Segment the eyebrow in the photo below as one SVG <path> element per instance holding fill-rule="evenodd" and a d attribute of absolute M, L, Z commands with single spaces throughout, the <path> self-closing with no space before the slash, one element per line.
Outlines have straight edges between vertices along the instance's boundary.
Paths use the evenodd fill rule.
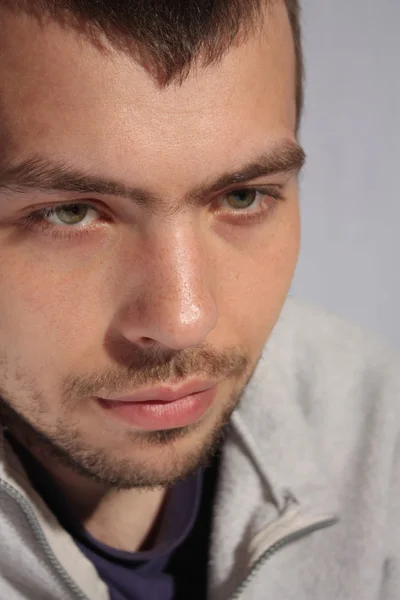
<path fill-rule="evenodd" d="M 21 162 L 12 164 L 0 170 L 0 192 L 8 192 L 14 194 L 25 194 L 31 191 L 49 192 L 53 191 L 92 195 L 102 195 L 122 197 L 129 199 L 141 206 L 154 209 L 159 205 L 165 205 L 165 200 L 156 196 L 143 188 L 137 187 L 130 187 L 118 181 L 93 175 L 62 162 L 58 162 L 39 155 L 33 155 Z M 205 183 L 191 191 L 185 199 L 189 202 L 194 202 L 231 186 L 242 184 L 263 176 L 268 177 L 279 174 L 297 175 L 304 165 L 306 157 L 304 150 L 293 140 L 287 139 L 275 144 L 267 151 L 237 170 L 223 174 L 213 181 Z"/>

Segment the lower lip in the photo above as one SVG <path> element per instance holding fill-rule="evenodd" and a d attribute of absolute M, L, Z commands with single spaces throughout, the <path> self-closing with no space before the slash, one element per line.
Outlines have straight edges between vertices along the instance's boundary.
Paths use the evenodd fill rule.
<path fill-rule="evenodd" d="M 196 422 L 202 417 L 213 402 L 216 394 L 216 387 L 181 398 L 175 401 L 167 402 L 156 401 L 142 402 L 122 402 L 118 403 L 98 398 L 97 402 L 103 410 L 107 411 L 109 415 L 121 420 L 142 430 L 152 431 L 169 429 L 182 427 L 190 425 Z"/>

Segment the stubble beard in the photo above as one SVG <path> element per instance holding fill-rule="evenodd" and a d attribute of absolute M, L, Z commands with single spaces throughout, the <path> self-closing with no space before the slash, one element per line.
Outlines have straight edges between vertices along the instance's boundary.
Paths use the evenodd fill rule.
<path fill-rule="evenodd" d="M 213 428 L 199 437 L 199 425 L 195 424 L 179 428 L 141 433 L 130 433 L 129 440 L 134 458 L 135 446 L 140 445 L 142 455 L 145 447 L 149 454 L 149 459 L 141 463 L 127 458 L 121 459 L 116 458 L 103 448 L 87 444 L 83 435 L 77 426 L 67 426 L 59 424 L 56 431 L 50 434 L 43 432 L 18 413 L 1 397 L 1 418 L 6 430 L 6 434 L 16 437 L 41 460 L 44 465 L 50 464 L 54 467 L 61 466 L 75 474 L 99 484 L 105 488 L 122 489 L 167 487 L 187 478 L 199 468 L 206 468 L 221 447 L 229 426 L 230 417 L 240 400 L 240 396 L 231 399 Z M 158 454 L 161 449 L 168 459 L 168 467 L 162 472 L 157 465 L 152 464 L 151 454 Z M 185 445 L 191 450 L 180 451 L 179 442 L 185 440 Z M 191 444 L 191 439 L 196 440 Z"/>
<path fill-rule="evenodd" d="M 41 421 L 40 417 L 29 419 L 16 410 L 4 391 L 0 389 L 0 420 L 8 435 L 16 437 L 41 460 L 43 465 L 50 464 L 54 467 L 61 466 L 73 473 L 98 484 L 107 489 L 130 489 L 137 488 L 150 489 L 169 486 L 188 477 L 198 469 L 206 467 L 221 447 L 229 426 L 230 417 L 240 402 L 244 390 L 252 375 L 248 375 L 238 391 L 237 387 L 226 400 L 218 418 L 209 430 L 205 432 L 205 425 L 201 422 L 180 428 L 147 432 L 127 432 L 128 443 L 132 446 L 132 458 L 117 458 L 100 446 L 89 445 L 78 423 L 69 423 L 66 412 L 64 416 L 50 432 L 33 423 Z M 161 450 L 167 459 L 167 467 L 160 469 L 160 465 L 154 464 L 154 456 L 159 456 Z M 135 449 L 140 448 L 142 457 L 148 452 L 149 459 L 140 461 L 134 459 Z"/>

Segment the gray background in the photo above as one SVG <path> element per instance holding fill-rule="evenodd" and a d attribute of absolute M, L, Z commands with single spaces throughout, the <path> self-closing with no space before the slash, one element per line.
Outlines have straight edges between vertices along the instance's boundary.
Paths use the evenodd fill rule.
<path fill-rule="evenodd" d="M 308 163 L 301 181 L 302 249 L 291 293 L 326 308 L 355 322 L 387 339 L 400 348 L 400 277 L 399 273 L 400 235 L 400 0 L 302 0 L 304 46 L 307 72 L 305 117 L 300 139 L 308 155 Z"/>

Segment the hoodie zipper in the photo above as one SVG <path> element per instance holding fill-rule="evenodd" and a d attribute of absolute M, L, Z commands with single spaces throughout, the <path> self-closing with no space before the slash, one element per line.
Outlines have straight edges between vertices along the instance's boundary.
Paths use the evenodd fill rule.
<path fill-rule="evenodd" d="M 275 554 L 284 547 L 316 531 L 335 525 L 340 520 L 336 517 L 331 518 L 326 520 L 306 527 L 287 535 L 276 542 L 261 554 L 261 556 L 256 560 L 247 576 L 234 593 L 229 598 L 229 600 L 238 600 L 241 596 L 264 564 Z"/>
<path fill-rule="evenodd" d="M 3 480 L 0 480 L 0 485 L 19 505 L 25 514 L 39 545 L 40 546 L 49 562 L 60 578 L 70 589 L 75 596 L 77 600 L 91 600 L 80 588 L 67 572 L 56 556 L 49 544 L 46 538 L 35 514 L 30 505 L 19 491 Z M 324 521 L 306 527 L 287 535 L 276 542 L 261 554 L 252 567 L 246 578 L 233 594 L 229 598 L 229 600 L 238 600 L 263 565 L 275 554 L 284 547 L 316 531 L 332 526 L 338 522 L 338 517 L 333 517 Z"/>
<path fill-rule="evenodd" d="M 62 581 L 67 585 L 75 596 L 77 600 L 91 600 L 80 588 L 67 572 L 57 558 L 50 546 L 46 538 L 35 514 L 30 505 L 19 491 L 3 480 L 0 480 L 0 485 L 19 505 L 25 514 L 39 545 L 43 551 L 50 564 L 57 573 Z"/>

